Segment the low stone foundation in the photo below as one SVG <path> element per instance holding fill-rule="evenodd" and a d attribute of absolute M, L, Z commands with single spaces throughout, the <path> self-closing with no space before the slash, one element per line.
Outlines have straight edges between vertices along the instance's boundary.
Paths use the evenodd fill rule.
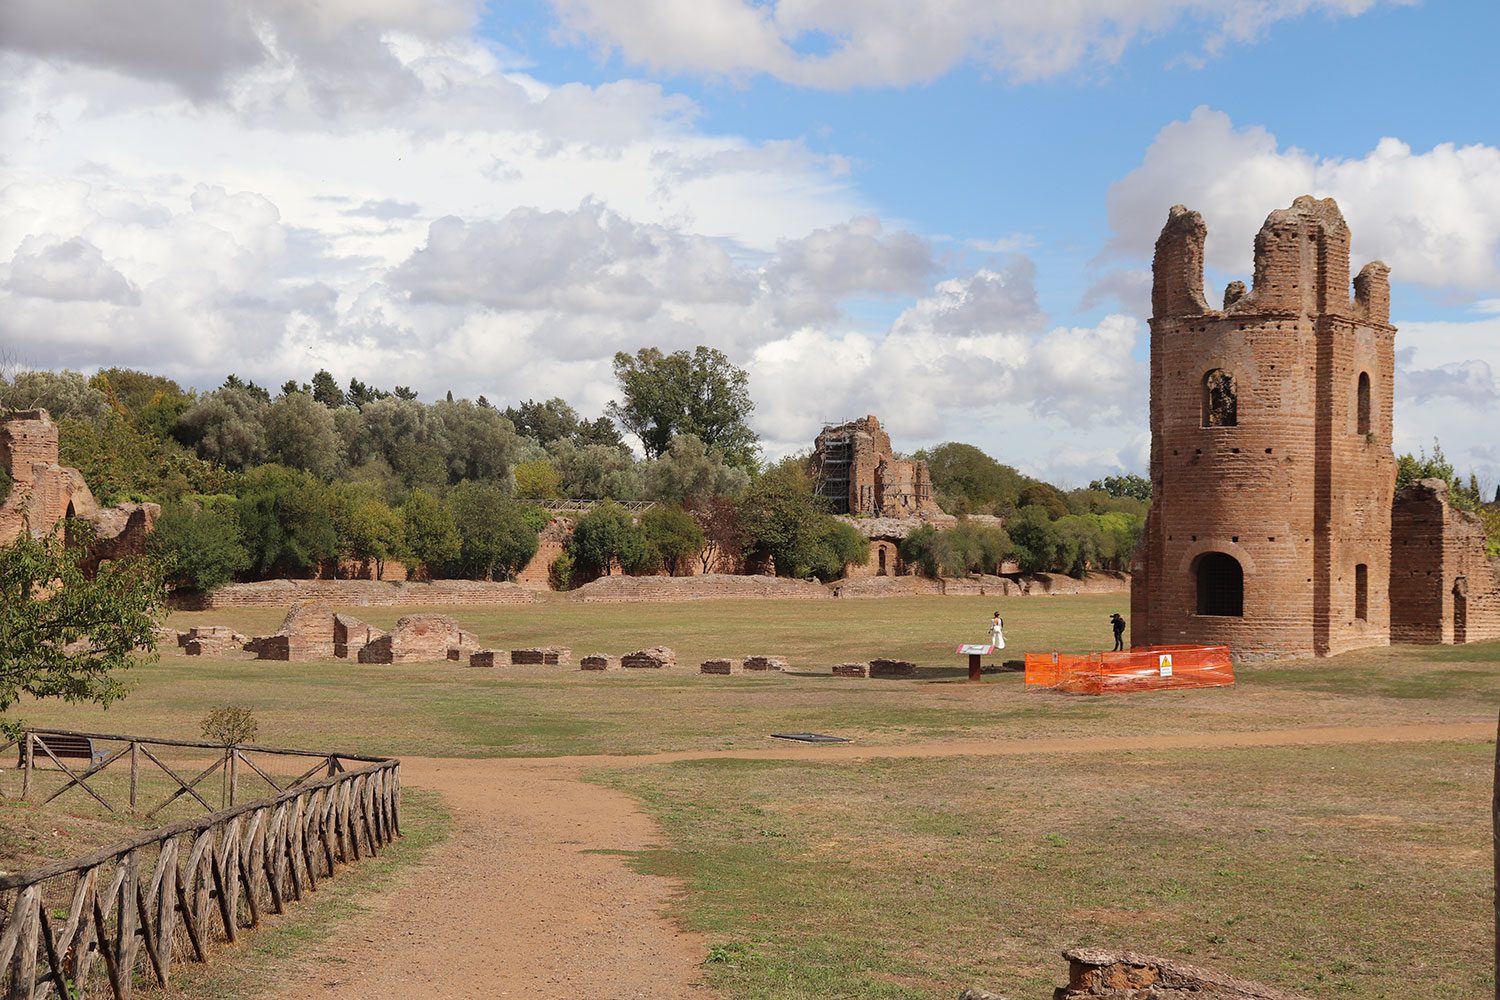
<path fill-rule="evenodd" d="M 1113 952 L 1102 949 L 1070 949 L 1062 953 L 1069 963 L 1069 984 L 1054 991 L 1054 1000 L 1309 1000 L 1305 996 L 1215 973 L 1179 962 L 1126 952 Z"/>
<path fill-rule="evenodd" d="M 464 659 L 478 647 L 477 637 L 459 627 L 454 619 L 446 615 L 423 614 L 404 616 L 399 619 L 391 633 L 383 635 L 358 650 L 359 663 L 392 664 L 412 662 L 429 662 Z"/>
<path fill-rule="evenodd" d="M 468 666 L 475 668 L 492 668 L 511 665 L 511 656 L 510 652 L 487 649 L 482 649 L 469 654 Z"/>
<path fill-rule="evenodd" d="M 408 606 L 415 607 L 533 603 L 537 600 L 534 594 L 512 583 L 462 580 L 412 581 L 328 580 L 295 580 L 279 579 L 225 586 L 211 594 L 177 594 L 172 597 L 172 606 L 184 610 L 204 610 L 237 607 L 283 607 L 311 600 L 342 606 Z"/>
<path fill-rule="evenodd" d="M 743 666 L 746 671 L 786 671 L 789 667 L 788 661 L 780 657 L 760 655 L 748 657 L 743 661 Z"/>
<path fill-rule="evenodd" d="M 689 577 L 655 577 L 604 576 L 581 587 L 569 594 L 570 599 L 585 602 L 684 602 L 729 599 L 830 599 L 834 594 L 823 585 L 815 582 L 765 576 L 709 574 Z"/>
<path fill-rule="evenodd" d="M 703 661 L 700 667 L 700 674 L 719 675 L 729 675 L 742 673 L 743 661 L 739 659 L 719 658 Z"/>
<path fill-rule="evenodd" d="M 676 663 L 676 656 L 674 651 L 667 647 L 659 646 L 634 652 L 621 657 L 622 666 L 627 669 L 660 669 L 674 667 Z"/>
<path fill-rule="evenodd" d="M 571 649 L 563 647 L 535 647 L 512 650 L 510 654 L 510 662 L 515 665 L 546 665 L 550 666 L 567 665 L 571 662 Z"/>
<path fill-rule="evenodd" d="M 218 656 L 233 652 L 243 652 L 247 637 L 226 626 L 197 626 L 177 635 L 177 643 L 188 656 Z"/>
<path fill-rule="evenodd" d="M 833 665 L 831 674 L 836 677 L 848 677 L 863 678 L 868 675 L 868 664 L 864 663 L 849 662 Z"/>
<path fill-rule="evenodd" d="M 583 657 L 580 662 L 580 669 L 591 671 L 617 671 L 622 669 L 621 657 L 609 654 L 595 653 Z"/>
<path fill-rule="evenodd" d="M 916 676 L 916 663 L 908 661 L 878 658 L 869 661 L 868 676 L 872 678 L 910 678 Z"/>

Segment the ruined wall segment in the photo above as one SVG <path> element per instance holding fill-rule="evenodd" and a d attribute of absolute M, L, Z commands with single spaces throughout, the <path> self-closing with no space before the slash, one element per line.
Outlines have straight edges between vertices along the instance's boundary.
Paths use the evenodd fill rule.
<path fill-rule="evenodd" d="M 900 459 L 895 456 L 889 436 L 873 414 L 842 424 L 825 426 L 817 438 L 807 468 L 816 481 L 818 493 L 829 500 L 833 513 L 867 517 L 917 517 L 943 514 L 933 497 L 930 473 L 926 461 Z"/>
<path fill-rule="evenodd" d="M 1448 485 L 1440 479 L 1426 479 L 1407 485 L 1395 496 L 1391 560 L 1391 638 L 1396 641 L 1424 643 L 1461 643 L 1500 638 L 1500 560 L 1487 555 L 1485 530 L 1478 516 L 1450 506 Z"/>
<path fill-rule="evenodd" d="M 1202 290 L 1204 225 L 1199 214 L 1174 205 L 1155 248 L 1150 364 L 1153 505 L 1137 557 L 1132 592 L 1133 633 L 1138 643 L 1226 643 L 1240 656 L 1323 655 L 1388 642 L 1390 512 L 1395 470 L 1391 442 L 1394 330 L 1385 319 L 1389 296 L 1384 265 L 1370 265 L 1361 273 L 1357 299 L 1350 295 L 1348 228 L 1333 201 L 1301 197 L 1289 208 L 1272 212 L 1256 239 L 1253 288 L 1229 287 L 1223 311 L 1208 308 Z"/>

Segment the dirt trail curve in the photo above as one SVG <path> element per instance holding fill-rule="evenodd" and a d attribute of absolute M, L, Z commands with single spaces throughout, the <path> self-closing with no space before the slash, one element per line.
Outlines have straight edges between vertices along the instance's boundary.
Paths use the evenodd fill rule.
<path fill-rule="evenodd" d="M 699 981 L 706 941 L 678 929 L 662 915 L 676 887 L 667 880 L 634 873 L 618 855 L 591 851 L 635 851 L 656 842 L 657 829 L 628 796 L 580 781 L 583 770 L 710 758 L 785 760 L 919 758 L 1399 742 L 1492 740 L 1495 732 L 1492 722 L 1371 727 L 1334 727 L 1158 736 L 933 743 L 910 746 L 790 746 L 748 751 L 667 753 L 641 756 L 464 760 L 403 758 L 403 784 L 439 791 L 454 814 L 453 834 L 393 890 L 369 902 L 367 912 L 353 919 L 314 961 L 303 964 L 304 976 L 267 995 L 283 1000 L 373 1000 L 576 997 L 603 1000 L 710 1000 L 712 993 Z"/>

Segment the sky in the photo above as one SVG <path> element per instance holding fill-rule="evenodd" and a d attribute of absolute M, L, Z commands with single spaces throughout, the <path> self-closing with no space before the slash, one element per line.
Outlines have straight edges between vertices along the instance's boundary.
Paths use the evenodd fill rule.
<path fill-rule="evenodd" d="M 1354 270 L 1376 257 L 1391 265 L 1397 344 L 1396 450 L 1441 447 L 1461 470 L 1500 483 L 1500 71 L 1491 49 L 1500 19 L 1495 0 L 532 0 L 6 0 L 0 21 L 0 357 L 34 368 L 140 367 L 209 390 L 231 372 L 273 387 L 327 367 L 336 377 L 509 403 L 561 395 L 591 417 L 615 397 L 614 352 L 713 345 L 749 372 L 756 428 L 770 458 L 807 448 L 822 424 L 877 413 L 901 450 L 965 440 L 1028 472 L 1070 485 L 1145 467 L 1150 252 L 1173 203 L 1199 210 L 1208 224 L 1208 297 L 1250 272 L 1252 238 L 1267 214 L 1302 194 L 1336 197 L 1354 233 Z"/>

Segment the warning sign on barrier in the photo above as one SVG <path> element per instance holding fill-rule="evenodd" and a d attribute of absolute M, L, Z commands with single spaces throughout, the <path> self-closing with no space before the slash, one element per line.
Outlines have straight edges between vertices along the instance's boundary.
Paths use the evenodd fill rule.
<path fill-rule="evenodd" d="M 1220 686 L 1234 684 L 1231 654 L 1227 646 L 1177 646 L 1138 647 L 1127 652 L 1078 654 L 1028 653 L 1025 658 L 1025 685 L 1083 694 L 1121 693 L 1151 690 Z"/>

